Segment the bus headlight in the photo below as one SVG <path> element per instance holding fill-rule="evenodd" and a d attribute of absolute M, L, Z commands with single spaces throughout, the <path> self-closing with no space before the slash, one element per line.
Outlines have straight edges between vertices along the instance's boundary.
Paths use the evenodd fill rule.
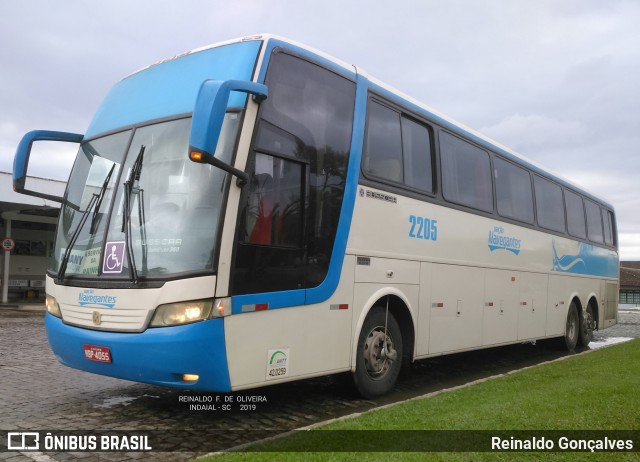
<path fill-rule="evenodd" d="M 154 315 L 150 323 L 150 327 L 159 327 L 179 325 L 195 322 L 211 318 L 225 316 L 231 314 L 231 298 L 223 298 L 221 299 L 210 299 L 164 304 L 157 307 Z"/>
<path fill-rule="evenodd" d="M 52 296 L 48 294 L 46 296 L 45 303 L 47 312 L 52 315 L 59 318 L 62 318 L 61 311 L 58 303 L 56 299 Z"/>

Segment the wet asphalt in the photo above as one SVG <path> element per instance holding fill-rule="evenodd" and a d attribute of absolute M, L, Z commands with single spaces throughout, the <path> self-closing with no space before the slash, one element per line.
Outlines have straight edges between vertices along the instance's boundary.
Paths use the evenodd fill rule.
<path fill-rule="evenodd" d="M 84 452 L 52 451 L 36 452 L 22 451 L 0 452 L 0 461 L 62 461 L 66 460 L 107 461 L 149 460 L 184 461 L 209 452 L 221 450 L 273 435 L 471 382 L 573 354 L 554 349 L 545 343 L 535 345 L 528 343 L 440 357 L 416 362 L 402 374 L 395 389 L 387 395 L 375 400 L 365 400 L 357 396 L 344 376 L 327 377 L 228 394 L 194 393 L 99 376 L 61 366 L 55 359 L 48 345 L 44 329 L 43 313 L 0 308 L 0 433 L 38 431 L 105 432 L 115 430 L 132 430 L 149 432 L 152 443 L 172 450 L 165 452 Z M 622 338 L 640 338 L 640 311 L 619 312 L 619 323 L 613 327 L 596 332 L 590 350 Z M 6 441 L 0 441 L 0 451 L 6 445 Z"/>

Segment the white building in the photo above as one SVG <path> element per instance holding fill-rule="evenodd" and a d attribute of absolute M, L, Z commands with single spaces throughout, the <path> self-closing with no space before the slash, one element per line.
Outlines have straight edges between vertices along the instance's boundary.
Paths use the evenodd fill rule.
<path fill-rule="evenodd" d="M 44 300 L 44 282 L 50 254 L 53 248 L 53 241 L 60 204 L 39 198 L 18 194 L 13 191 L 12 174 L 0 171 L 0 239 L 10 238 L 16 243 L 10 252 L 2 250 L 2 265 L 0 265 L 0 281 L 2 288 L 1 303 L 19 303 L 27 301 Z M 63 196 L 67 182 L 40 178 L 28 177 L 26 187 L 45 193 L 57 196 Z"/>

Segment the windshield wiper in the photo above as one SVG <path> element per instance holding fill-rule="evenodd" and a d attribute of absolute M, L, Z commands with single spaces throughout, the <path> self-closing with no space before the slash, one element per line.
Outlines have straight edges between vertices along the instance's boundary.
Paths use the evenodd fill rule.
<path fill-rule="evenodd" d="M 65 275 L 68 263 L 73 248 L 88 217 L 89 212 L 93 210 L 94 211 L 90 230 L 90 234 L 94 234 L 95 232 L 94 228 L 97 215 L 105 193 L 107 189 L 109 182 L 115 168 L 116 164 L 114 163 L 111 168 L 104 181 L 99 193 L 94 193 L 91 198 L 89 203 L 81 218 L 80 222 L 73 234 L 63 257 L 58 274 L 58 280 L 59 282 L 63 280 Z"/>
<path fill-rule="evenodd" d="M 91 235 L 95 234 L 97 225 L 98 223 L 97 219 L 102 203 L 104 197 L 111 177 L 114 171 L 116 164 L 114 163 L 104 181 L 99 194 L 97 198 L 97 202 L 94 209 L 90 229 L 90 233 Z"/>
<path fill-rule="evenodd" d="M 128 177 L 124 184 L 124 208 L 122 230 L 125 234 L 125 239 L 127 250 L 129 266 L 134 284 L 138 285 L 138 272 L 136 267 L 133 246 L 131 242 L 131 199 L 134 189 L 134 183 L 140 179 L 144 155 L 146 147 L 142 144 L 140 150 L 135 160 Z M 144 214 L 143 193 L 143 189 L 137 188 L 140 226 L 141 233 L 146 234 L 144 226 L 145 220 Z M 147 255 L 146 254 L 146 245 L 142 245 L 143 253 L 143 269 L 146 268 Z M 143 238 L 145 244 L 147 240 Z"/>

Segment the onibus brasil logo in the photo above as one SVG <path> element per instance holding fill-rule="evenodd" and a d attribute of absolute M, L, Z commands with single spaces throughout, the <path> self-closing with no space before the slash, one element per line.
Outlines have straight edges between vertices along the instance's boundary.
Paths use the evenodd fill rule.
<path fill-rule="evenodd" d="M 503 227 L 494 227 L 494 229 L 489 232 L 488 245 L 490 251 L 501 250 L 505 250 L 517 255 L 520 253 L 522 240 L 515 237 L 506 235 Z"/>

